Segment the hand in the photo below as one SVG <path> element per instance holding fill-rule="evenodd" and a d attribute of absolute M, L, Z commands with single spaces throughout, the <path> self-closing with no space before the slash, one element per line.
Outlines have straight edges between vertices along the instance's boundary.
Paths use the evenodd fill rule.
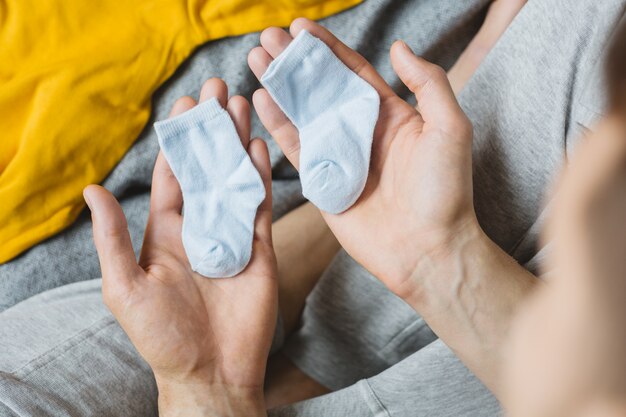
<path fill-rule="evenodd" d="M 374 87 L 381 97 L 380 116 L 375 130 L 369 178 L 362 196 L 351 208 L 339 215 L 323 213 L 325 220 L 341 244 L 351 255 L 403 299 L 416 290 L 415 270 L 437 253 L 449 251 L 458 242 L 463 242 L 481 235 L 473 207 L 472 174 L 472 126 L 458 104 L 444 70 L 414 55 L 404 42 L 396 42 L 391 49 L 392 64 L 397 74 L 416 96 L 418 105 L 414 108 L 398 97 L 366 60 L 343 44 L 324 28 L 307 19 L 297 19 L 291 24 L 290 35 L 278 28 L 270 28 L 261 33 L 261 46 L 252 50 L 249 56 L 249 65 L 259 79 L 273 59 L 280 54 L 297 34 L 304 29 L 328 44 L 339 59 Z M 261 120 L 294 166 L 298 167 L 300 144 L 297 130 L 280 110 L 265 90 L 261 89 L 254 94 L 253 101 Z"/>
<path fill-rule="evenodd" d="M 268 151 L 261 139 L 250 140 L 250 107 L 243 97 L 229 97 L 224 81 L 213 79 L 206 82 L 202 89 L 200 101 L 216 97 L 231 115 L 241 139 L 264 182 L 267 197 L 257 211 L 251 261 L 245 270 L 235 277 L 224 279 L 208 279 L 192 271 L 181 242 L 182 215 L 182 195 L 178 184 L 162 154 L 158 156 L 154 170 L 149 218 L 139 263 L 135 259 L 123 212 L 114 197 L 102 187 L 91 185 L 83 193 L 92 213 L 94 238 L 102 269 L 104 300 L 143 357 L 153 369 L 160 393 L 159 404 L 161 414 L 178 413 L 189 415 L 209 411 L 215 415 L 236 415 L 241 408 L 244 416 L 265 415 L 262 390 L 266 364 L 277 315 L 276 263 L 272 246 L 271 229 L 271 175 Z M 170 115 L 174 116 L 190 109 L 197 103 L 189 97 L 183 97 L 176 102 Z"/>
<path fill-rule="evenodd" d="M 274 241 L 279 267 L 280 309 L 286 333 L 299 322 L 304 303 L 314 284 L 320 276 L 323 266 L 327 265 L 340 247 L 318 211 L 310 202 L 282 218 L 274 224 Z M 527 0 L 495 0 L 491 5 L 481 28 L 449 72 L 448 77 L 455 93 L 460 92 Z M 265 391 L 268 404 L 280 405 L 298 401 L 325 393 L 327 389 L 303 373 L 282 355 L 275 355 L 269 363 Z M 265 43 L 281 39 L 290 40 L 274 29 L 270 29 L 276 36 L 270 33 L 262 35 Z M 437 279 L 445 284 L 448 280 L 442 278 L 446 275 L 436 272 Z M 294 226 L 305 233 L 299 233 L 294 244 Z M 294 268 L 293 255 L 301 259 Z M 252 59 L 268 57 L 260 51 L 261 55 Z M 468 346 L 467 340 L 462 340 L 461 345 Z M 509 328 L 505 318 L 504 328 Z M 446 323 L 445 327 L 449 329 L 453 327 Z M 489 351 L 489 357 L 494 358 L 493 353 Z M 506 316 L 495 313 L 499 317 Z M 442 316 L 438 311 L 435 315 Z M 445 311 L 451 311 L 445 306 Z M 481 334 L 479 339 L 484 339 Z"/>
<path fill-rule="evenodd" d="M 536 283 L 536 278 L 523 268 L 486 236 L 479 226 L 473 206 L 472 171 L 472 126 L 460 107 L 444 71 L 414 55 L 403 42 L 396 42 L 391 49 L 391 62 L 398 76 L 416 96 L 417 108 L 412 107 L 396 95 L 366 60 L 343 44 L 325 29 L 307 19 L 297 19 L 290 27 L 290 35 L 277 28 L 269 28 L 261 34 L 261 47 L 253 49 L 249 56 L 249 66 L 260 79 L 274 57 L 278 56 L 301 30 L 305 29 L 326 43 L 346 65 L 375 88 L 381 97 L 380 114 L 374 134 L 369 176 L 363 194 L 353 206 L 339 215 L 322 213 L 328 225 L 346 251 L 356 260 L 417 311 L 437 334 L 481 381 L 497 395 L 502 361 L 501 347 L 516 308 Z M 298 167 L 300 144 L 297 129 L 281 111 L 264 89 L 255 92 L 253 100 L 261 120 L 294 166 Z"/>

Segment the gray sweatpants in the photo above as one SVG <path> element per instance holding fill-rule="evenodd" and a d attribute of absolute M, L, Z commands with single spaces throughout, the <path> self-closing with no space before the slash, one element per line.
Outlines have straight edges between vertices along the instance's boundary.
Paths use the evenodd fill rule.
<path fill-rule="evenodd" d="M 157 415 L 157 390 L 150 368 L 140 357 L 101 299 L 101 280 L 91 280 L 61 287 L 31 298 L 4 312 L 0 316 L 0 416 L 150 416 Z M 435 342 L 417 356 L 399 364 L 378 376 L 327 396 L 269 412 L 271 416 L 356 416 L 379 415 L 376 407 L 384 407 L 393 415 L 413 415 L 418 410 L 429 410 L 427 416 L 491 416 L 497 411 L 497 405 L 494 399 L 442 344 Z"/>
<path fill-rule="evenodd" d="M 537 246 L 537 234 L 544 216 L 543 193 L 585 126 L 589 127 L 603 112 L 603 95 L 598 84 L 602 53 L 623 11 L 626 0 L 531 0 L 463 92 L 459 100 L 475 125 L 474 169 L 476 210 L 484 230 L 503 248 L 529 269 L 535 268 L 543 252 Z M 436 341 L 419 316 L 343 253 L 339 253 L 307 301 L 301 328 L 287 340 L 284 349 L 297 366 L 337 392 L 270 412 L 274 416 L 491 416 L 499 414 L 498 402 L 440 341 Z M 156 390 L 151 373 L 101 302 L 99 279 L 48 290 L 0 313 L 0 410 L 3 415 L 156 415 Z M 437 55 L 444 66 L 459 49 L 431 51 L 427 45 L 436 45 L 428 36 L 438 35 L 443 45 L 462 45 L 444 29 L 453 24 L 475 28 L 463 15 L 474 13 L 486 2 L 430 1 L 399 2 L 367 0 L 365 4 L 328 22 L 354 47 L 369 39 L 341 33 L 347 27 L 362 34 L 375 17 L 396 16 L 396 25 L 375 33 L 377 42 L 368 44 L 375 64 L 394 86 L 399 86 L 390 73 L 389 65 L 374 49 L 386 50 L 392 38 L 405 38 L 415 50 Z M 43 270 L 36 285 L 44 287 L 46 274 Z M 0 285 L 7 286 L 13 277 L 7 276 Z"/>

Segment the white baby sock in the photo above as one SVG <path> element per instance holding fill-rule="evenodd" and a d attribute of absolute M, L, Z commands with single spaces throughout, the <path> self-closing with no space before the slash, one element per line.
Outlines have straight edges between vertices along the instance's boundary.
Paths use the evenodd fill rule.
<path fill-rule="evenodd" d="M 368 175 L 373 133 L 378 117 L 380 99 L 376 90 L 342 63 L 325 43 L 303 30 L 271 64 L 260 81 L 286 115 L 298 129 L 301 143 L 299 168 L 304 196 L 320 209 L 335 214 L 343 212 L 354 204 L 364 189 Z"/>
<path fill-rule="evenodd" d="M 185 250 L 193 270 L 207 277 L 213 278 L 234 276 L 245 268 L 251 256 L 255 216 L 258 207 L 265 197 L 265 189 L 259 174 L 242 144 L 230 116 L 221 106 L 215 97 L 178 116 L 154 124 L 161 149 L 181 187 L 184 201 L 182 239 Z"/>

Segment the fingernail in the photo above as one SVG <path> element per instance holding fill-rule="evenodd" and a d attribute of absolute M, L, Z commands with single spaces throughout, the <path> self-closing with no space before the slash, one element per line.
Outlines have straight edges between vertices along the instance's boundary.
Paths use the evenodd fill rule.
<path fill-rule="evenodd" d="M 399 40 L 401 46 L 413 54 L 414 54 L 413 50 L 411 48 L 405 41 L 401 40 Z"/>

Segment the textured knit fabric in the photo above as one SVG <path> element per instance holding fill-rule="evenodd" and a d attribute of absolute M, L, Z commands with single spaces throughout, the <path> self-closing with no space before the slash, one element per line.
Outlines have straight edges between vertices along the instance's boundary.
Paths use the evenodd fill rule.
<path fill-rule="evenodd" d="M 476 143 L 474 152 L 476 205 L 482 224 L 491 237 L 528 268 L 534 270 L 544 251 L 537 247 L 537 236 L 545 214 L 541 200 L 548 180 L 559 168 L 582 131 L 602 114 L 604 92 L 597 87 L 602 52 L 626 4 L 625 0 L 531 1 L 461 94 L 462 105 L 474 123 Z M 344 253 L 335 260 L 307 305 L 304 321 L 332 336 L 329 343 L 315 343 L 303 363 L 313 363 L 319 354 L 320 375 L 334 375 L 332 367 L 348 358 L 341 370 L 347 374 L 337 384 L 346 385 L 388 367 L 386 371 L 335 393 L 270 412 L 270 416 L 340 416 L 457 417 L 498 416 L 500 412 L 497 402 L 440 341 L 418 350 L 430 338 L 420 318 Z M 76 284 L 45 293 L 0 315 L 0 381 L 0 415 L 52 414 L 57 415 L 156 415 L 156 392 L 150 372 L 102 305 L 97 282 Z M 393 75 L 388 59 L 388 49 L 394 39 L 405 39 L 417 53 L 448 68 L 478 26 L 482 9 L 489 1 L 369 0 L 361 6 L 327 20 L 326 25 L 351 46 L 363 53 L 402 96 L 411 96 Z M 0 269 L 0 280 L 1 303 L 4 308 L 34 293 L 60 284 L 97 276 L 99 269 L 90 234 L 90 224 L 86 214 L 77 225 Z M 157 106 L 157 117 L 164 118 L 175 99 L 184 94 L 197 94 L 202 81 L 212 75 L 224 75 L 234 93 L 250 94 L 257 86 L 243 69 L 247 51 L 259 42 L 257 37 L 248 36 L 211 45 L 189 63 L 179 79 L 165 90 Z M 106 182 L 123 204 L 136 250 L 140 247 L 147 211 L 150 174 L 158 148 L 152 133 L 148 131 Z M 275 211 L 280 213 L 297 202 L 297 182 L 288 179 L 275 144 L 269 143 L 275 170 Z M 364 377 L 360 367 L 367 359 L 371 362 Z M 261 133 L 257 118 L 253 121 L 257 133 Z M 411 337 L 417 331 L 421 340 Z M 337 359 L 329 365 L 329 356 Z"/>
<path fill-rule="evenodd" d="M 83 416 L 138 417 L 157 416 L 157 392 L 153 374 L 102 301 L 101 294 L 101 280 L 91 280 L 61 287 L 31 298 L 0 314 L 0 416 Z M 496 415 L 497 403 L 491 395 L 441 342 L 437 342 L 376 377 L 332 394 L 269 412 L 270 417 L 300 416 L 319 417 L 372 417 L 407 416 L 488 417 Z M 277 333 L 272 346 L 279 347 L 280 337 Z"/>
<path fill-rule="evenodd" d="M 231 117 L 221 106 L 216 98 L 211 98 L 179 116 L 156 123 L 155 127 L 161 148 L 182 190 L 184 206 L 183 211 L 182 243 L 193 270 L 206 277 L 215 278 L 231 277 L 242 271 L 247 265 L 251 257 L 255 218 L 258 207 L 265 197 L 264 184 L 242 143 Z"/>
<path fill-rule="evenodd" d="M 295 17 L 304 16 L 315 19 L 329 15 L 357 4 L 362 0 L 140 0 L 128 2 L 116 0 L 87 1 L 75 0 L 0 0 L 0 115 L 0 224 L 0 263 L 6 262 L 28 248 L 71 224 L 83 209 L 82 189 L 88 184 L 101 182 L 134 142 L 150 117 L 150 97 L 197 46 L 209 40 L 260 30 L 269 25 L 288 25 Z"/>
<path fill-rule="evenodd" d="M 395 39 L 405 39 L 420 55 L 447 68 L 452 64 L 479 27 L 487 0 L 473 0 L 461 2 L 454 0 L 414 0 L 402 2 L 390 0 L 368 0 L 358 6 L 324 20 L 323 23 L 348 44 L 362 53 L 403 97 L 409 98 L 411 94 L 394 75 L 389 62 L 389 47 Z M 45 290 L 81 280 L 100 277 L 100 267 L 93 243 L 91 219 L 87 210 L 83 210 L 78 218 L 70 227 L 35 246 L 10 262 L 0 265 L 0 310 Z M 259 43 L 259 35 L 255 33 L 211 42 L 201 47 L 155 95 L 152 120 L 166 119 L 175 100 L 184 95 L 198 96 L 203 82 L 212 77 L 225 78 L 231 95 L 243 95 L 249 99 L 260 84 L 247 66 L 247 53 Z M 102 184 L 120 201 L 128 220 L 130 234 L 135 252 L 139 253 L 147 220 L 152 172 L 159 148 L 155 131 L 150 127 L 142 132 L 139 139 L 124 156 Z M 273 167 L 273 215 L 275 220 L 303 202 L 298 176 L 253 112 L 252 117 L 252 137 L 259 136 L 267 140 Z M 416 23 L 423 29 L 418 31 L 413 30 Z"/>
<path fill-rule="evenodd" d="M 374 128 L 378 119 L 380 99 L 376 90 L 342 63 L 325 43 L 303 30 L 271 64 L 260 81 L 278 105 L 298 129 L 300 140 L 299 170 L 304 196 L 320 209 L 335 214 L 341 213 L 353 205 L 361 194 L 367 181 Z"/>

